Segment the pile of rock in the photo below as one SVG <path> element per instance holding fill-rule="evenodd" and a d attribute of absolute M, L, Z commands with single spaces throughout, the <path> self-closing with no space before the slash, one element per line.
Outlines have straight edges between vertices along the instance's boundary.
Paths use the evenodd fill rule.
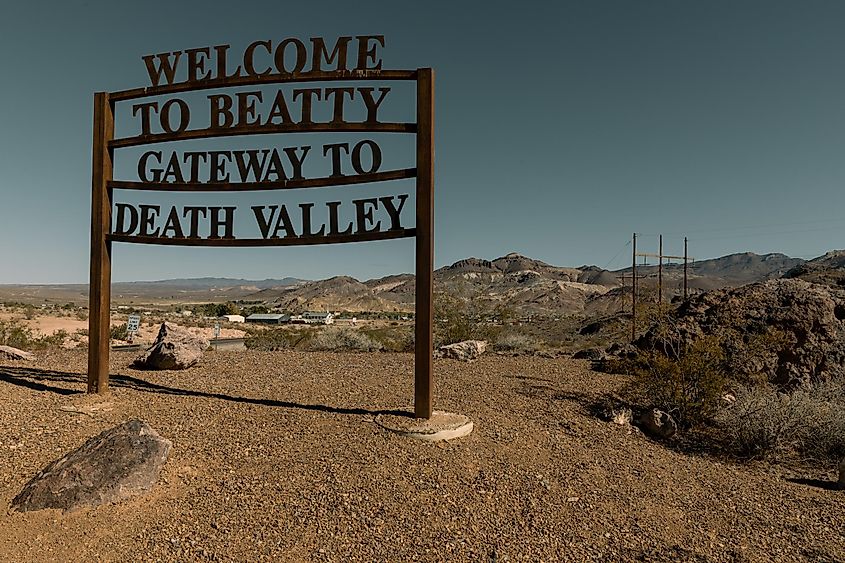
<path fill-rule="evenodd" d="M 694 297 L 671 313 L 663 325 L 653 327 L 635 343 L 641 349 L 678 349 L 681 345 L 710 335 L 717 336 L 728 358 L 730 371 L 737 376 L 762 377 L 785 388 L 827 379 L 845 370 L 845 290 L 795 279 L 780 279 L 746 285 L 735 289 L 711 291 Z"/>

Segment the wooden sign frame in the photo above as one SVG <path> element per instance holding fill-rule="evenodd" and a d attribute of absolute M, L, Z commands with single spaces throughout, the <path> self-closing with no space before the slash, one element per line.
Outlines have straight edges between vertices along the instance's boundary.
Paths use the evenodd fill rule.
<path fill-rule="evenodd" d="M 89 316 L 88 393 L 107 393 L 109 384 L 111 258 L 113 242 L 199 246 L 272 246 L 328 244 L 414 237 L 416 242 L 415 276 L 416 280 L 414 413 L 417 418 L 430 418 L 432 414 L 433 290 L 434 246 L 434 73 L 430 67 L 414 70 L 321 71 L 305 73 L 248 75 L 167 84 L 109 93 L 100 91 L 94 95 L 93 152 Z M 202 192 L 265 190 L 323 187 L 384 181 L 416 177 L 416 228 L 334 235 L 264 239 L 210 238 L 171 238 L 112 234 L 112 212 L 113 190 L 189 191 Z M 416 134 L 416 164 L 414 168 L 331 178 L 288 180 L 282 182 L 156 184 L 113 180 L 114 151 L 119 148 L 165 142 L 226 136 L 298 132 L 391 132 Z M 334 123 L 284 124 L 269 126 L 242 126 L 159 133 L 115 139 L 115 103 L 182 92 L 243 86 L 306 82 L 341 81 L 372 81 L 415 81 L 417 123 Z"/>

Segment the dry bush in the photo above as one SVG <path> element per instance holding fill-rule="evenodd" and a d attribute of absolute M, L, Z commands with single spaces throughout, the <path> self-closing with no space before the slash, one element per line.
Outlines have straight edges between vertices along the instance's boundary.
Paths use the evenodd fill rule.
<path fill-rule="evenodd" d="M 518 353 L 532 353 L 542 349 L 543 347 L 541 342 L 532 336 L 518 332 L 505 332 L 498 335 L 493 344 L 493 348 L 498 351 Z"/>
<path fill-rule="evenodd" d="M 369 352 L 382 350 L 383 346 L 365 334 L 357 330 L 344 327 L 330 327 L 319 332 L 313 339 L 310 344 L 311 350 L 326 351 L 352 351 Z"/>
<path fill-rule="evenodd" d="M 282 329 L 272 329 L 254 332 L 244 340 L 245 347 L 250 350 L 267 351 L 275 351 L 293 348 L 295 344 L 295 339 L 286 331 Z"/>
<path fill-rule="evenodd" d="M 779 392 L 776 387 L 766 384 L 740 388 L 736 394 L 736 401 L 721 410 L 718 419 L 729 446 L 738 454 L 744 457 L 781 457 L 797 455 L 819 459 L 837 459 L 845 455 L 845 382 L 840 380 L 821 383 L 798 389 L 789 394 Z"/>

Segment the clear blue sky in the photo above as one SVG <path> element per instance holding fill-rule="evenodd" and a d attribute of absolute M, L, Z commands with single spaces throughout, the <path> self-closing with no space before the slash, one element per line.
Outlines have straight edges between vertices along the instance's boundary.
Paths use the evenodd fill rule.
<path fill-rule="evenodd" d="M 253 40 L 385 34 L 384 68 L 433 67 L 437 73 L 436 260 L 438 266 L 469 256 L 493 258 L 514 250 L 558 265 L 626 266 L 631 231 L 641 232 L 643 249 L 656 248 L 656 232 L 666 234 L 666 252 L 680 252 L 684 232 L 690 237 L 690 253 L 700 259 L 739 251 L 776 252 L 808 257 L 845 245 L 845 2 L 808 0 L 608 1 L 434 1 L 425 3 L 383 2 L 113 2 L 4 2 L 0 28 L 0 283 L 87 282 L 89 241 L 92 94 L 149 84 L 141 55 L 226 43 L 238 54 Z M 364 278 L 413 270 L 413 241 L 409 240 L 305 248 L 201 249 L 115 244 L 113 275 L 115 281 L 200 276 L 321 278 L 341 274 Z M 400 184 L 331 193 L 284 194 L 285 201 L 349 200 L 376 188 L 387 194 L 409 192 L 410 186 Z M 204 194 L 189 201 L 249 205 L 282 201 L 274 193 L 243 196 Z M 398 167 L 411 150 L 394 137 L 384 145 Z M 123 197 L 122 201 L 167 202 L 150 193 Z M 273 142 L 298 144 L 300 137 L 289 136 Z M 133 171 L 131 158 L 119 171 Z"/>

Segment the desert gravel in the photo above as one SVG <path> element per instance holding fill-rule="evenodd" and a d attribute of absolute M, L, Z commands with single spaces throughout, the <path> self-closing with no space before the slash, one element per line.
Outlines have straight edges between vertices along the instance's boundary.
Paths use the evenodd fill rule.
<path fill-rule="evenodd" d="M 589 405 L 624 384 L 622 377 L 591 372 L 587 362 L 567 359 L 486 356 L 473 363 L 436 360 L 436 408 L 470 416 L 476 430 L 466 438 L 439 444 L 417 442 L 381 429 L 373 420 L 379 412 L 408 409 L 413 395 L 413 356 L 404 354 L 348 354 L 280 352 L 209 352 L 198 366 L 183 372 L 145 372 L 129 369 L 132 352 L 112 355 L 112 390 L 106 397 L 84 395 L 85 352 L 73 350 L 42 353 L 35 362 L 0 361 L 0 561 L 261 561 L 845 561 L 845 493 L 825 486 L 835 474 L 799 475 L 760 464 L 740 464 L 657 445 L 631 428 L 601 421 L 590 414 Z M 101 431 L 135 416 L 144 420 L 174 444 L 158 485 L 148 495 L 117 504 L 65 514 L 54 510 L 22 514 L 10 510 L 10 501 L 39 469 Z"/>

